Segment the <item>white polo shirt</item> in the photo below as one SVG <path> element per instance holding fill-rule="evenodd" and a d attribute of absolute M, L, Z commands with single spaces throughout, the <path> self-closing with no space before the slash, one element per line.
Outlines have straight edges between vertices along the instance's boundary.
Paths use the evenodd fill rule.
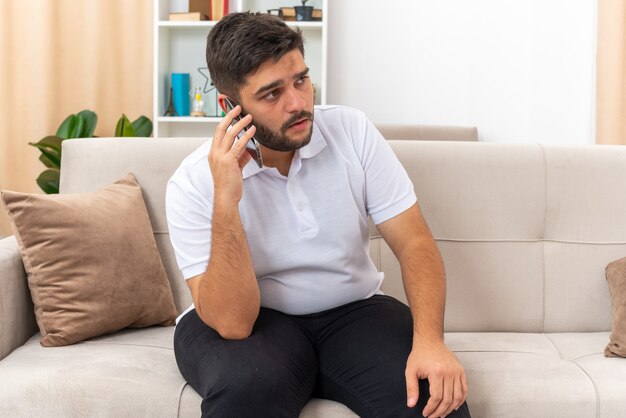
<path fill-rule="evenodd" d="M 377 271 L 369 255 L 368 214 L 376 225 L 396 216 L 415 204 L 416 198 L 411 181 L 386 141 L 361 111 L 341 106 L 316 106 L 310 144 L 296 151 L 287 178 L 273 168 L 260 168 L 251 160 L 243 169 L 243 196 L 239 206 L 243 226 L 246 234 L 261 295 L 261 306 L 296 315 L 313 313 L 329 309 L 379 293 L 384 274 Z M 211 250 L 211 240 L 213 201 L 213 183 L 208 161 L 210 139 L 186 158 L 168 182 L 166 196 L 166 212 L 170 237 L 179 267 L 185 280 L 206 272 Z M 193 305 L 178 317 L 177 321 L 192 309 Z"/>

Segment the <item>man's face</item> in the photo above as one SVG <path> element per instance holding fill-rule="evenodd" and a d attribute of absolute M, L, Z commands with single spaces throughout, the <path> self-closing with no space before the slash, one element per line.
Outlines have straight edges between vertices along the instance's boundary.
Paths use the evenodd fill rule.
<path fill-rule="evenodd" d="M 269 60 L 262 64 L 257 71 L 248 76 L 246 82 L 240 89 L 241 104 L 244 112 L 253 115 L 253 123 L 256 127 L 255 137 L 262 145 L 277 151 L 293 151 L 307 145 L 310 141 L 312 132 L 314 95 L 312 86 L 302 54 L 296 49 L 286 54 L 277 62 Z"/>

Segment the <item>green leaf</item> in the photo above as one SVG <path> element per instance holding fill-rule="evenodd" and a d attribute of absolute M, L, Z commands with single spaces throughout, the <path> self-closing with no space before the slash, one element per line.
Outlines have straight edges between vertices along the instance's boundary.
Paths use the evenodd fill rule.
<path fill-rule="evenodd" d="M 42 146 L 35 144 L 30 144 L 36 146 L 45 157 L 54 164 L 55 167 L 60 167 L 61 157 L 60 153 L 52 149 Z"/>
<path fill-rule="evenodd" d="M 71 114 L 63 121 L 57 130 L 56 135 L 62 138 L 67 139 L 70 131 L 71 130 L 73 125 L 77 124 L 77 116 L 72 114 Z"/>
<path fill-rule="evenodd" d="M 68 137 L 67 139 L 76 138 L 80 138 L 82 133 L 84 124 L 85 124 L 85 120 L 83 118 L 76 116 L 76 123 L 69 132 Z"/>
<path fill-rule="evenodd" d="M 58 166 L 47 157 L 43 154 L 41 155 L 40 155 L 39 159 L 46 167 L 51 168 L 58 168 Z"/>
<path fill-rule="evenodd" d="M 97 123 L 97 117 L 96 113 L 90 110 L 83 110 L 76 115 L 83 120 L 82 130 L 79 137 L 82 138 L 88 138 L 92 137 L 96 127 Z"/>
<path fill-rule="evenodd" d="M 59 190 L 59 186 L 60 172 L 58 169 L 47 169 L 40 174 L 36 181 L 40 188 L 47 194 L 58 194 Z"/>
<path fill-rule="evenodd" d="M 132 125 L 136 133 L 136 136 L 141 137 L 149 137 L 151 134 L 153 129 L 153 125 L 150 119 L 142 115 L 134 121 L 133 120 Z"/>
<path fill-rule="evenodd" d="M 61 161 L 61 144 L 63 140 L 61 137 L 53 136 L 47 136 L 42 139 L 36 143 L 27 143 L 30 145 L 35 147 L 39 149 L 42 154 L 40 159 L 46 166 L 51 167 L 55 167 L 59 168 Z"/>
<path fill-rule="evenodd" d="M 124 113 L 118 121 L 115 132 L 115 137 L 135 137 L 136 133 L 132 125 Z"/>
<path fill-rule="evenodd" d="M 52 149 L 56 151 L 60 154 L 62 149 L 62 144 L 63 138 L 58 136 L 46 136 L 36 143 L 29 143 L 29 145 L 36 146 L 44 146 L 48 148 Z"/>
<path fill-rule="evenodd" d="M 55 135 L 65 139 L 78 138 L 80 137 L 85 121 L 84 119 L 76 115 L 72 114 L 67 117 L 62 123 Z"/>

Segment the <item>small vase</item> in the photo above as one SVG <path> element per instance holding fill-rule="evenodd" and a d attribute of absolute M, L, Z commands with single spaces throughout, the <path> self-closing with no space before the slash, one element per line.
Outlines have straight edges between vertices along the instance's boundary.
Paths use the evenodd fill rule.
<path fill-rule="evenodd" d="M 296 20 L 299 21 L 311 21 L 312 19 L 313 6 L 296 6 L 294 7 L 296 14 Z"/>

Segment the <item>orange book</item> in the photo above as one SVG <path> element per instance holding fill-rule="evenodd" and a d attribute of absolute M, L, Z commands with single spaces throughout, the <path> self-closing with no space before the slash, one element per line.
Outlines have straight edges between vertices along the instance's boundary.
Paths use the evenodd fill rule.
<path fill-rule="evenodd" d="M 191 12 L 187 13 L 169 13 L 169 21 L 198 21 L 209 20 L 208 16 L 205 15 L 199 12 Z"/>

